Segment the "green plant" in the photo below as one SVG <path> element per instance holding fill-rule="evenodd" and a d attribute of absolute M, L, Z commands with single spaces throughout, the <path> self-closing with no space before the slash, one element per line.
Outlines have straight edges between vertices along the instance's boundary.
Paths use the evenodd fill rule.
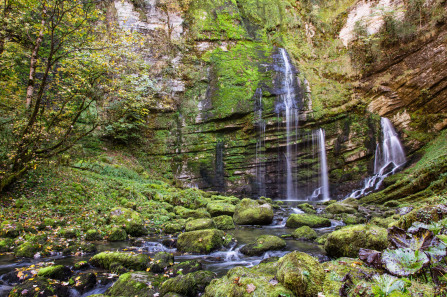
<path fill-rule="evenodd" d="M 410 281 L 406 279 L 399 279 L 393 276 L 386 274 L 382 275 L 377 275 L 373 276 L 374 283 L 371 288 L 372 292 L 375 297 L 382 297 L 391 296 L 392 293 L 397 291 L 402 292 L 407 292 L 407 287 L 411 285 Z"/>

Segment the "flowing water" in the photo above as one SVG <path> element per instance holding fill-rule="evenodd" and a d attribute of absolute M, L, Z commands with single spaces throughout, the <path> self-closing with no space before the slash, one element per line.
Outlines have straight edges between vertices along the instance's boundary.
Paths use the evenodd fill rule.
<path fill-rule="evenodd" d="M 314 147 L 317 147 L 320 173 L 319 182 L 319 186 L 314 190 L 312 194 L 307 200 L 314 201 L 326 201 L 330 200 L 329 189 L 328 169 L 327 162 L 326 150 L 325 145 L 325 134 L 324 130 L 320 128 L 319 130 L 314 130 L 312 135 L 313 139 Z"/>
<path fill-rule="evenodd" d="M 406 156 L 403 147 L 393 126 L 389 119 L 385 118 L 381 118 L 382 135 L 383 137 L 381 145 L 377 144 L 375 154 L 374 171 L 374 175 L 364 180 L 364 184 L 363 188 L 353 192 L 347 197 L 359 198 L 379 189 L 383 181 L 386 177 L 394 174 L 404 166 L 406 162 Z"/>

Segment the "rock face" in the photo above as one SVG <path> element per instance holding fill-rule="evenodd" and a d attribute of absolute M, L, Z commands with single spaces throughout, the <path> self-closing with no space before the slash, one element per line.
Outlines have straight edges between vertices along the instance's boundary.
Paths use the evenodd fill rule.
<path fill-rule="evenodd" d="M 241 201 L 236 207 L 235 212 L 233 216 L 234 222 L 239 225 L 267 225 L 272 223 L 274 214 L 273 213 L 273 209 L 271 205 L 267 203 L 261 203 L 257 201 L 246 198 Z"/>
<path fill-rule="evenodd" d="M 178 238 L 177 245 L 177 249 L 182 252 L 201 253 L 207 254 L 223 246 L 224 240 L 224 232 L 220 230 L 214 229 L 205 229 L 207 230 L 202 230 L 187 232 L 180 234 Z"/>

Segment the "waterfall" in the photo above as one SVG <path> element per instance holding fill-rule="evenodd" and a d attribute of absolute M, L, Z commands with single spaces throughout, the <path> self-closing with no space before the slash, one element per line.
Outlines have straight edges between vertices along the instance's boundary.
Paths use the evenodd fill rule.
<path fill-rule="evenodd" d="M 381 146 L 377 144 L 375 153 L 374 168 L 374 175 L 364 180 L 364 187 L 351 193 L 348 197 L 357 198 L 367 195 L 374 191 L 379 189 L 384 179 L 388 176 L 392 175 L 405 165 L 406 159 L 403 147 L 393 126 L 389 119 L 385 118 L 381 118 L 382 135 L 383 137 Z"/>
<path fill-rule="evenodd" d="M 256 149 L 256 166 L 255 164 L 256 172 L 256 179 L 257 197 L 266 196 L 265 177 L 266 172 L 265 155 L 264 153 L 265 149 L 265 134 L 266 124 L 263 118 L 262 89 L 258 88 L 255 93 L 255 114 L 256 124 L 258 128 L 257 134 Z"/>
<path fill-rule="evenodd" d="M 320 128 L 320 129 L 313 131 L 312 135 L 312 139 L 313 147 L 317 147 L 319 166 L 320 175 L 318 187 L 315 189 L 310 197 L 308 197 L 308 200 L 315 201 L 327 201 L 330 199 L 329 190 L 329 186 L 328 171 L 326 151 L 325 144 L 325 134 L 324 130 Z"/>
<path fill-rule="evenodd" d="M 281 67 L 280 71 L 282 75 L 281 86 L 281 91 L 276 109 L 277 113 L 284 112 L 286 125 L 286 150 L 285 154 L 286 172 L 286 198 L 289 200 L 293 200 L 298 198 L 298 186 L 294 179 L 293 175 L 295 166 L 294 167 L 294 162 L 296 154 L 296 147 L 298 127 L 298 104 L 297 99 L 300 99 L 299 95 L 296 91 L 299 86 L 295 75 L 296 71 L 289 58 L 285 50 L 281 48 L 279 51 L 280 53 L 280 61 Z"/>

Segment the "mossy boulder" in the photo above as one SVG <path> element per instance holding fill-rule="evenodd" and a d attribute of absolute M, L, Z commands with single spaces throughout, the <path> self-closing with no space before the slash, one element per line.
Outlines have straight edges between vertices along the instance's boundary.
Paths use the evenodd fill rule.
<path fill-rule="evenodd" d="M 365 222 L 365 219 L 366 218 L 351 214 L 345 214 L 345 213 L 341 215 L 342 220 L 344 224 L 349 225 L 353 225 L 363 223 Z"/>
<path fill-rule="evenodd" d="M 298 207 L 300 209 L 306 213 L 309 214 L 316 214 L 317 212 L 314 206 L 307 203 L 301 203 L 303 204 L 299 204 Z"/>
<path fill-rule="evenodd" d="M 163 231 L 168 234 L 173 234 L 181 232 L 185 229 L 185 223 L 183 220 L 180 222 L 169 222 L 163 225 Z"/>
<path fill-rule="evenodd" d="M 218 216 L 213 218 L 214 223 L 217 229 L 224 230 L 228 230 L 235 229 L 235 225 L 234 224 L 233 219 L 231 216 L 223 215 L 222 216 Z"/>
<path fill-rule="evenodd" d="M 270 235 L 263 235 L 258 237 L 255 242 L 243 246 L 240 250 L 241 253 L 248 256 L 261 256 L 266 252 L 272 250 L 283 250 L 286 246 L 286 242 L 282 239 L 276 236 Z"/>
<path fill-rule="evenodd" d="M 71 228 L 67 229 L 62 229 L 58 231 L 58 236 L 64 238 L 69 239 L 73 239 L 78 237 L 80 233 L 79 230 L 73 229 L 74 228 Z"/>
<path fill-rule="evenodd" d="M 200 296 L 201 293 L 205 291 L 206 286 L 216 277 L 215 273 L 208 271 L 198 271 L 184 275 L 180 275 L 176 277 L 167 280 L 161 285 L 160 290 L 161 294 L 164 295 L 170 292 L 179 294 L 187 297 L 191 297 Z"/>
<path fill-rule="evenodd" d="M 273 213 L 273 209 L 271 205 L 267 203 L 258 202 L 258 201 L 246 198 L 245 198 L 236 206 L 235 211 L 233 218 L 234 222 L 239 225 L 267 225 L 272 223 L 274 214 Z"/>
<path fill-rule="evenodd" d="M 107 290 L 106 293 L 109 296 L 131 296 L 148 297 L 152 297 L 159 293 L 158 287 L 164 279 L 162 276 L 157 276 L 152 273 L 148 272 L 134 272 L 132 273 L 126 273 L 121 275 L 118 280 L 114 283 L 112 287 Z"/>
<path fill-rule="evenodd" d="M 422 208 L 415 209 L 400 218 L 397 224 L 397 226 L 401 228 L 407 230 L 415 222 L 420 222 L 424 223 L 429 224 L 433 222 L 437 222 L 447 217 L 447 206 L 442 204 L 435 205 L 420 207 Z"/>
<path fill-rule="evenodd" d="M 97 280 L 95 273 L 89 272 L 85 273 L 82 273 L 70 279 L 70 283 L 74 283 L 73 287 L 80 292 L 83 293 L 92 289 L 93 289 L 96 284 Z"/>
<path fill-rule="evenodd" d="M 312 228 L 329 227 L 331 226 L 331 222 L 329 219 L 315 215 L 311 214 L 291 214 L 287 220 L 286 223 L 286 227 L 291 228 L 298 228 L 304 226 L 308 226 Z"/>
<path fill-rule="evenodd" d="M 150 271 L 154 273 L 160 273 L 164 272 L 166 268 L 174 264 L 174 258 L 173 254 L 166 252 L 158 252 L 154 257 L 150 265 Z"/>
<path fill-rule="evenodd" d="M 214 279 L 207 287 L 205 293 L 205 297 L 214 297 L 218 296 L 233 297 L 246 297 L 259 296 L 257 297 L 285 296 L 294 297 L 293 292 L 276 281 L 276 263 L 268 263 L 266 264 L 260 264 L 251 268 L 243 267 L 240 266 L 230 269 L 224 277 L 218 279 Z"/>
<path fill-rule="evenodd" d="M 25 242 L 20 245 L 15 249 L 14 254 L 17 257 L 24 257 L 31 258 L 37 253 L 41 250 L 41 245 L 37 243 L 31 242 L 27 241 L 29 242 Z"/>
<path fill-rule="evenodd" d="M 305 240 L 313 240 L 317 238 L 318 236 L 315 230 L 314 230 L 308 226 L 303 226 L 299 228 L 298 228 L 292 233 L 292 237 L 296 239 Z"/>
<path fill-rule="evenodd" d="M 177 242 L 177 249 L 182 252 L 201 253 L 209 253 L 217 249 L 221 248 L 224 242 L 224 232 L 220 230 L 214 229 L 207 229 L 203 230 L 200 230 L 188 232 L 183 233 L 179 235 Z"/>
<path fill-rule="evenodd" d="M 325 277 L 325 273 L 322 267 L 319 263 L 317 259 L 305 253 L 295 251 L 290 253 L 279 259 L 277 263 L 278 270 L 276 275 L 278 280 L 282 285 L 290 290 L 298 297 L 318 296 L 316 295 L 322 291 Z"/>
<path fill-rule="evenodd" d="M 204 218 L 202 219 L 198 219 L 192 220 L 186 223 L 186 225 L 185 229 L 187 232 L 191 231 L 207 229 L 212 229 L 216 227 L 213 220 L 209 218 Z"/>
<path fill-rule="evenodd" d="M 391 217 L 385 218 L 375 217 L 370 220 L 370 223 L 376 225 L 380 227 L 387 228 L 391 227 L 389 226 L 397 222 L 398 221 Z"/>
<path fill-rule="evenodd" d="M 22 227 L 16 224 L 14 224 L 9 221 L 4 221 L 0 226 L 0 237 L 10 238 L 14 238 L 18 237 L 23 229 Z"/>
<path fill-rule="evenodd" d="M 175 214 L 181 217 L 182 218 L 197 218 L 195 219 L 204 218 L 211 218 L 211 216 L 207 210 L 203 208 L 196 209 L 194 210 L 186 208 L 182 206 L 176 206 L 174 209 Z"/>
<path fill-rule="evenodd" d="M 336 258 L 341 257 L 357 257 L 359 252 L 360 248 L 371 249 L 381 251 L 385 249 L 388 245 L 387 236 L 387 230 L 381 227 L 370 225 L 351 225 L 353 226 L 348 226 L 333 232 L 329 234 L 324 245 L 324 247 L 328 256 Z"/>
<path fill-rule="evenodd" d="M 14 287 L 9 294 L 9 297 L 41 297 L 64 296 L 70 296 L 69 292 L 67 287 L 62 285 L 43 277 L 37 277 L 35 278 L 29 279 L 22 283 Z"/>
<path fill-rule="evenodd" d="M 107 239 L 112 242 L 119 241 L 124 241 L 128 239 L 127 234 L 127 232 L 123 229 L 119 227 L 114 227 L 109 231 Z"/>
<path fill-rule="evenodd" d="M 68 280 L 71 276 L 73 274 L 70 268 L 66 266 L 62 265 L 56 265 L 54 266 L 50 266 L 39 269 L 37 276 L 44 277 L 57 280 L 64 281 Z"/>
<path fill-rule="evenodd" d="M 102 252 L 92 257 L 89 261 L 93 266 L 102 268 L 110 270 L 111 265 L 118 264 L 128 269 L 139 270 L 146 270 L 150 261 L 149 255 L 141 254 L 136 255 L 128 253 L 120 252 Z"/>
<path fill-rule="evenodd" d="M 208 203 L 206 210 L 207 208 L 207 210 L 211 215 L 213 217 L 224 215 L 232 216 L 233 215 L 235 211 L 235 207 L 233 204 L 225 203 Z"/>
<path fill-rule="evenodd" d="M 7 252 L 9 252 L 13 246 L 14 244 L 14 240 L 9 238 L 5 239 L 0 239 L 0 253 Z"/>
<path fill-rule="evenodd" d="M 174 276 L 180 275 L 184 275 L 192 272 L 199 271 L 203 269 L 202 263 L 200 261 L 196 260 L 191 260 L 179 263 L 172 266 L 168 269 L 168 272 Z"/>
<path fill-rule="evenodd" d="M 89 265 L 87 261 L 78 261 L 80 262 L 76 262 L 73 266 L 73 269 L 78 270 L 84 270 L 89 268 Z"/>
<path fill-rule="evenodd" d="M 98 230 L 94 229 L 91 229 L 87 230 L 85 237 L 86 240 L 91 241 L 102 240 L 102 236 L 100 232 Z"/>
<path fill-rule="evenodd" d="M 349 214 L 353 214 L 357 213 L 357 209 L 351 205 L 343 202 L 338 202 L 328 205 L 325 209 L 325 210 L 327 213 L 336 214 L 342 214 L 344 213 Z"/>
<path fill-rule="evenodd" d="M 120 207 L 118 207 L 113 209 L 112 208 L 109 218 L 112 223 L 117 225 L 121 225 L 125 226 L 125 229 L 128 234 L 132 236 L 141 236 L 149 234 L 146 228 L 145 229 L 144 223 L 139 213 L 131 209 Z"/>

